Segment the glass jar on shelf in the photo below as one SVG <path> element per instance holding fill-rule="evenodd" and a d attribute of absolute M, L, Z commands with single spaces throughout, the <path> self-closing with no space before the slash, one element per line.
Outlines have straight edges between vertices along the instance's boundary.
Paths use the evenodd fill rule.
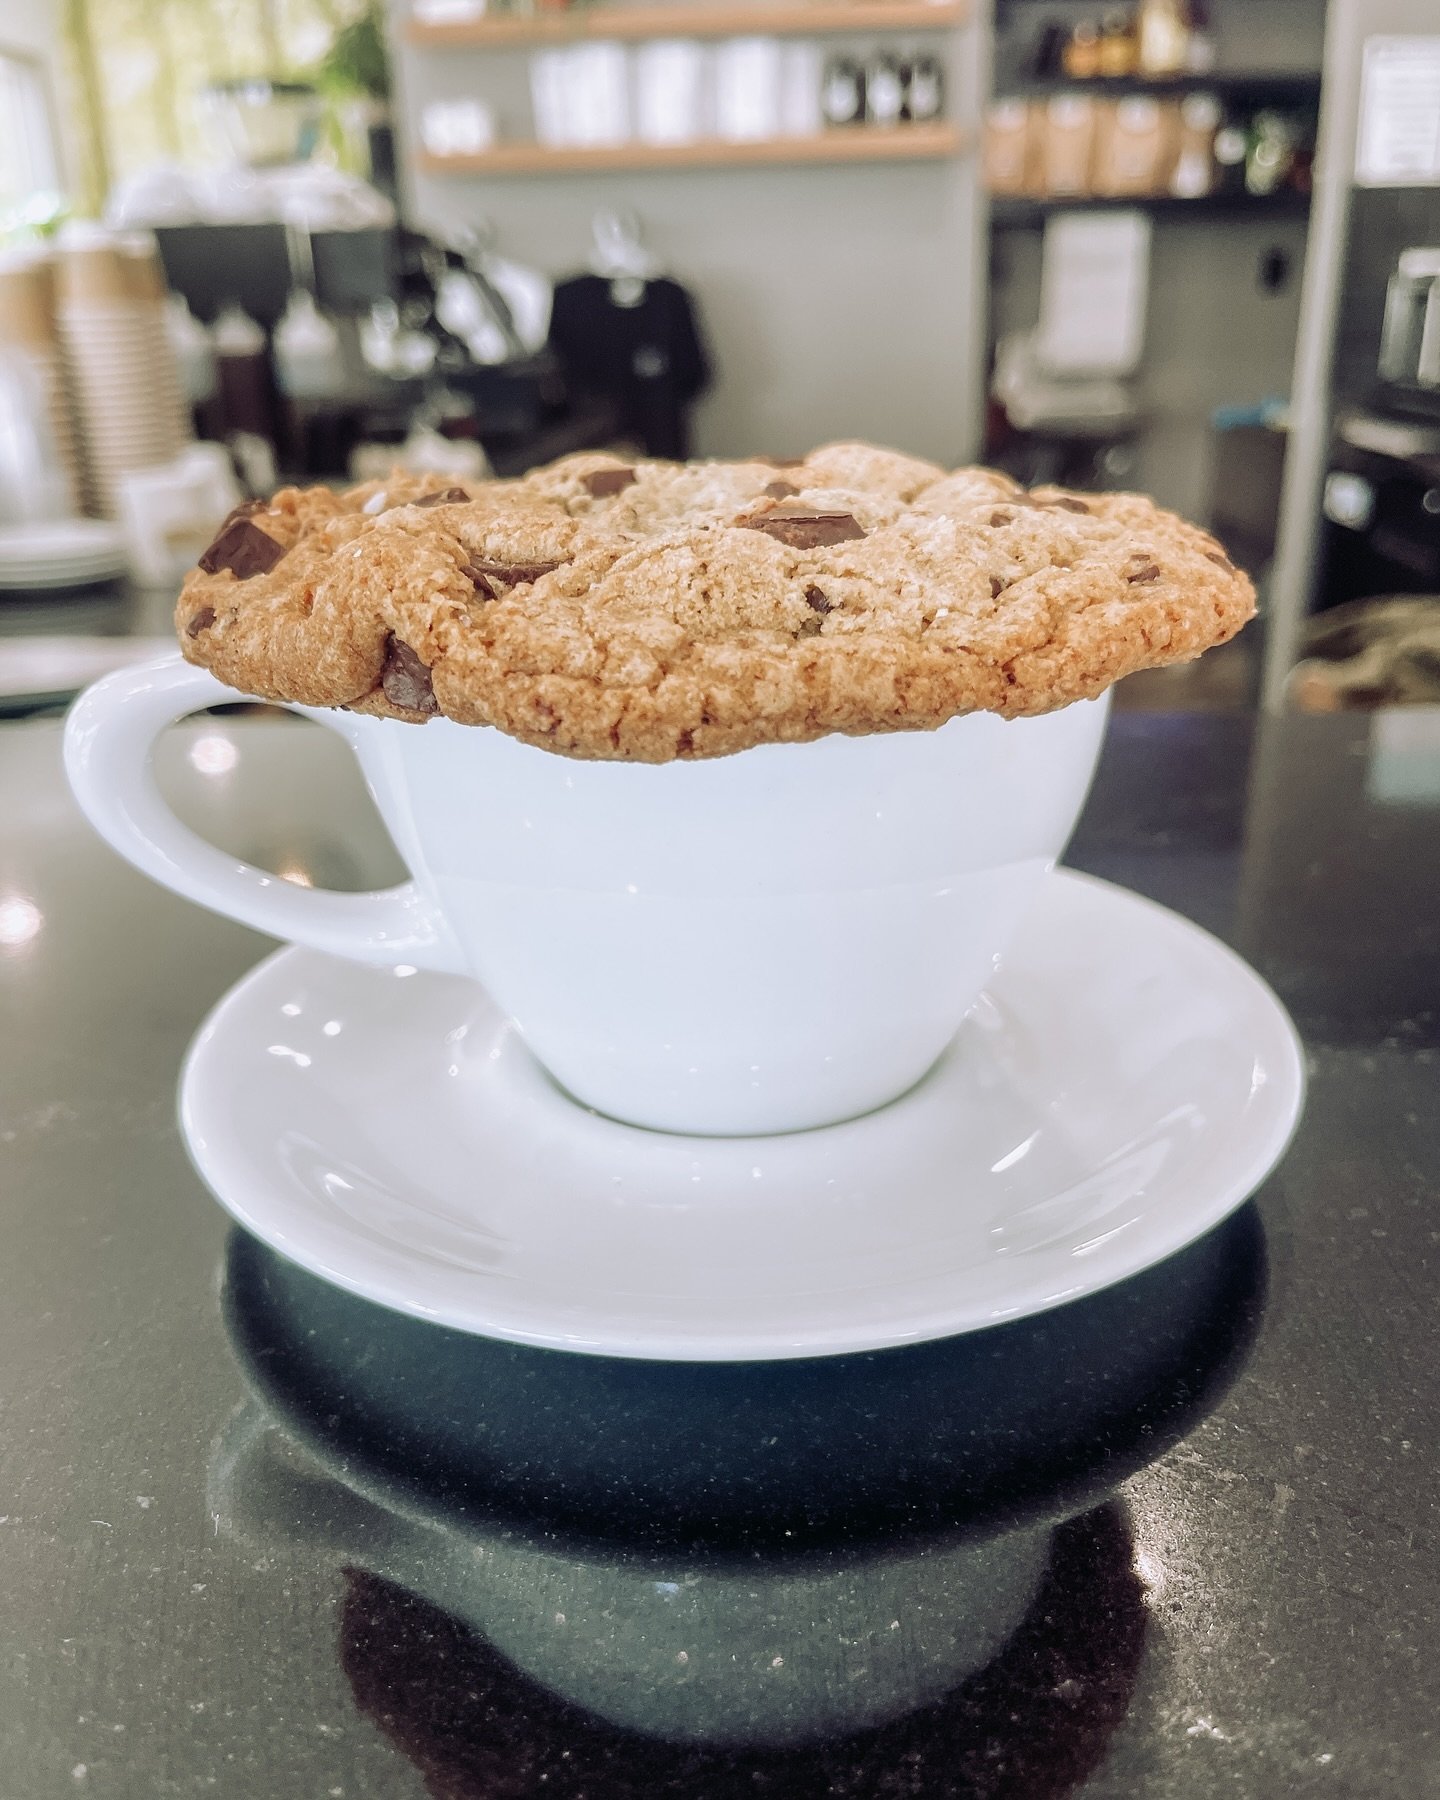
<path fill-rule="evenodd" d="M 1100 34 L 1096 25 L 1089 21 L 1081 21 L 1075 25 L 1062 52 L 1062 70 L 1067 77 L 1077 80 L 1095 79 L 1100 74 Z"/>
<path fill-rule="evenodd" d="M 1103 78 L 1123 78 L 1134 74 L 1138 60 L 1138 42 L 1134 16 L 1116 8 L 1107 13 L 1102 20 L 1098 48 L 1098 73 Z"/>

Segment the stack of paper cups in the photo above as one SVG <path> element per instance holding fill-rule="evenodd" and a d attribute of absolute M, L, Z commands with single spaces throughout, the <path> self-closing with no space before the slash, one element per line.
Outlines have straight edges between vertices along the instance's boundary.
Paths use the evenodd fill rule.
<path fill-rule="evenodd" d="M 45 253 L 26 249 L 0 255 L 0 347 L 22 360 L 33 374 L 44 420 L 67 488 L 66 503 L 72 512 L 86 500 L 81 452 L 73 416 L 57 334 L 53 265 Z"/>
<path fill-rule="evenodd" d="M 57 273 L 60 340 L 80 427 L 89 494 L 95 511 L 114 517 L 123 475 L 169 463 L 192 438 L 164 312 L 165 283 L 152 238 L 87 232 L 62 241 Z"/>

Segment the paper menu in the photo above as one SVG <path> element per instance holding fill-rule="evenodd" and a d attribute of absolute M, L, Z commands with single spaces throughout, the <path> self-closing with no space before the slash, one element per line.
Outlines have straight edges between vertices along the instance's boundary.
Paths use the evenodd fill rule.
<path fill-rule="evenodd" d="M 1440 185 L 1440 36 L 1375 36 L 1365 40 L 1354 180 L 1358 186 L 1373 187 Z"/>
<path fill-rule="evenodd" d="M 1034 346 L 1039 363 L 1052 375 L 1130 375 L 1137 367 L 1144 346 L 1152 224 L 1144 213 L 1130 210 L 1099 212 L 1082 210 L 1056 214 L 1046 222 L 1043 251 L 1040 316 Z"/>

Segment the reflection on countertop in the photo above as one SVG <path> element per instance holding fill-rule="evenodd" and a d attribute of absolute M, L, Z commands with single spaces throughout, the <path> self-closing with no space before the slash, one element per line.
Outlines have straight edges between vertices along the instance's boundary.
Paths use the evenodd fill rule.
<path fill-rule="evenodd" d="M 1158 1269 L 1065 1309 L 969 1336 L 882 1353 L 766 1365 L 667 1364 L 567 1355 L 472 1337 L 386 1311 L 308 1275 L 236 1229 L 228 1241 L 223 1302 L 231 1340 L 254 1396 L 223 1425 L 211 1454 L 208 1507 L 220 1532 L 256 1554 L 294 1543 L 346 1573 L 340 1658 L 360 1704 L 444 1794 L 525 1793 L 545 1769 L 563 1792 L 732 1793 L 772 1779 L 783 1793 L 828 1793 L 843 1761 L 846 1793 L 878 1793 L 895 1758 L 916 1765 L 911 1793 L 1060 1794 L 1100 1756 L 1134 1685 L 1145 1635 L 1145 1596 L 1124 1511 L 1095 1501 L 1194 1427 L 1235 1379 L 1263 1312 L 1265 1242 L 1250 1207 Z"/>
<path fill-rule="evenodd" d="M 759 1793 L 795 1800 L 902 1795 L 973 1800 L 1055 1800 L 1074 1792 L 1103 1759 L 1130 1703 L 1144 1653 L 1148 1610 L 1123 1509 L 1109 1503 L 1055 1529 L 1030 1606 L 995 1659 L 936 1699 L 917 1695 L 914 1708 L 892 1721 L 799 1746 L 749 1745 L 729 1751 L 630 1732 L 540 1686 L 483 1635 L 387 1579 L 349 1568 L 340 1619 L 340 1657 L 358 1707 L 416 1767 L 436 1800 L 498 1800 L 541 1793 L 565 1799 L 734 1800 Z M 893 1598 L 897 1611 L 954 1601 L 943 1556 L 918 1563 Z M 855 1684 L 872 1682 L 871 1658 L 891 1629 L 876 1616 L 868 1635 L 853 1640 Z M 812 1628 L 822 1639 L 837 1623 L 821 1611 Z"/>

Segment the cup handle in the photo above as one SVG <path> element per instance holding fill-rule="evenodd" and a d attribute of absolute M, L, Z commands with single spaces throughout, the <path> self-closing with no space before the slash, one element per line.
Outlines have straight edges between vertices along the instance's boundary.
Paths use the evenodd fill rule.
<path fill-rule="evenodd" d="M 461 955 L 439 909 L 410 881 L 390 889 L 357 893 L 304 889 L 220 851 L 181 823 L 162 798 L 153 775 L 152 750 L 164 728 L 198 710 L 238 699 L 206 671 L 169 656 L 108 675 L 81 695 L 68 716 L 64 747 L 66 774 L 81 809 L 103 839 L 149 877 L 197 903 L 271 936 L 362 962 L 387 966 L 405 963 L 447 973 L 466 973 Z"/>

